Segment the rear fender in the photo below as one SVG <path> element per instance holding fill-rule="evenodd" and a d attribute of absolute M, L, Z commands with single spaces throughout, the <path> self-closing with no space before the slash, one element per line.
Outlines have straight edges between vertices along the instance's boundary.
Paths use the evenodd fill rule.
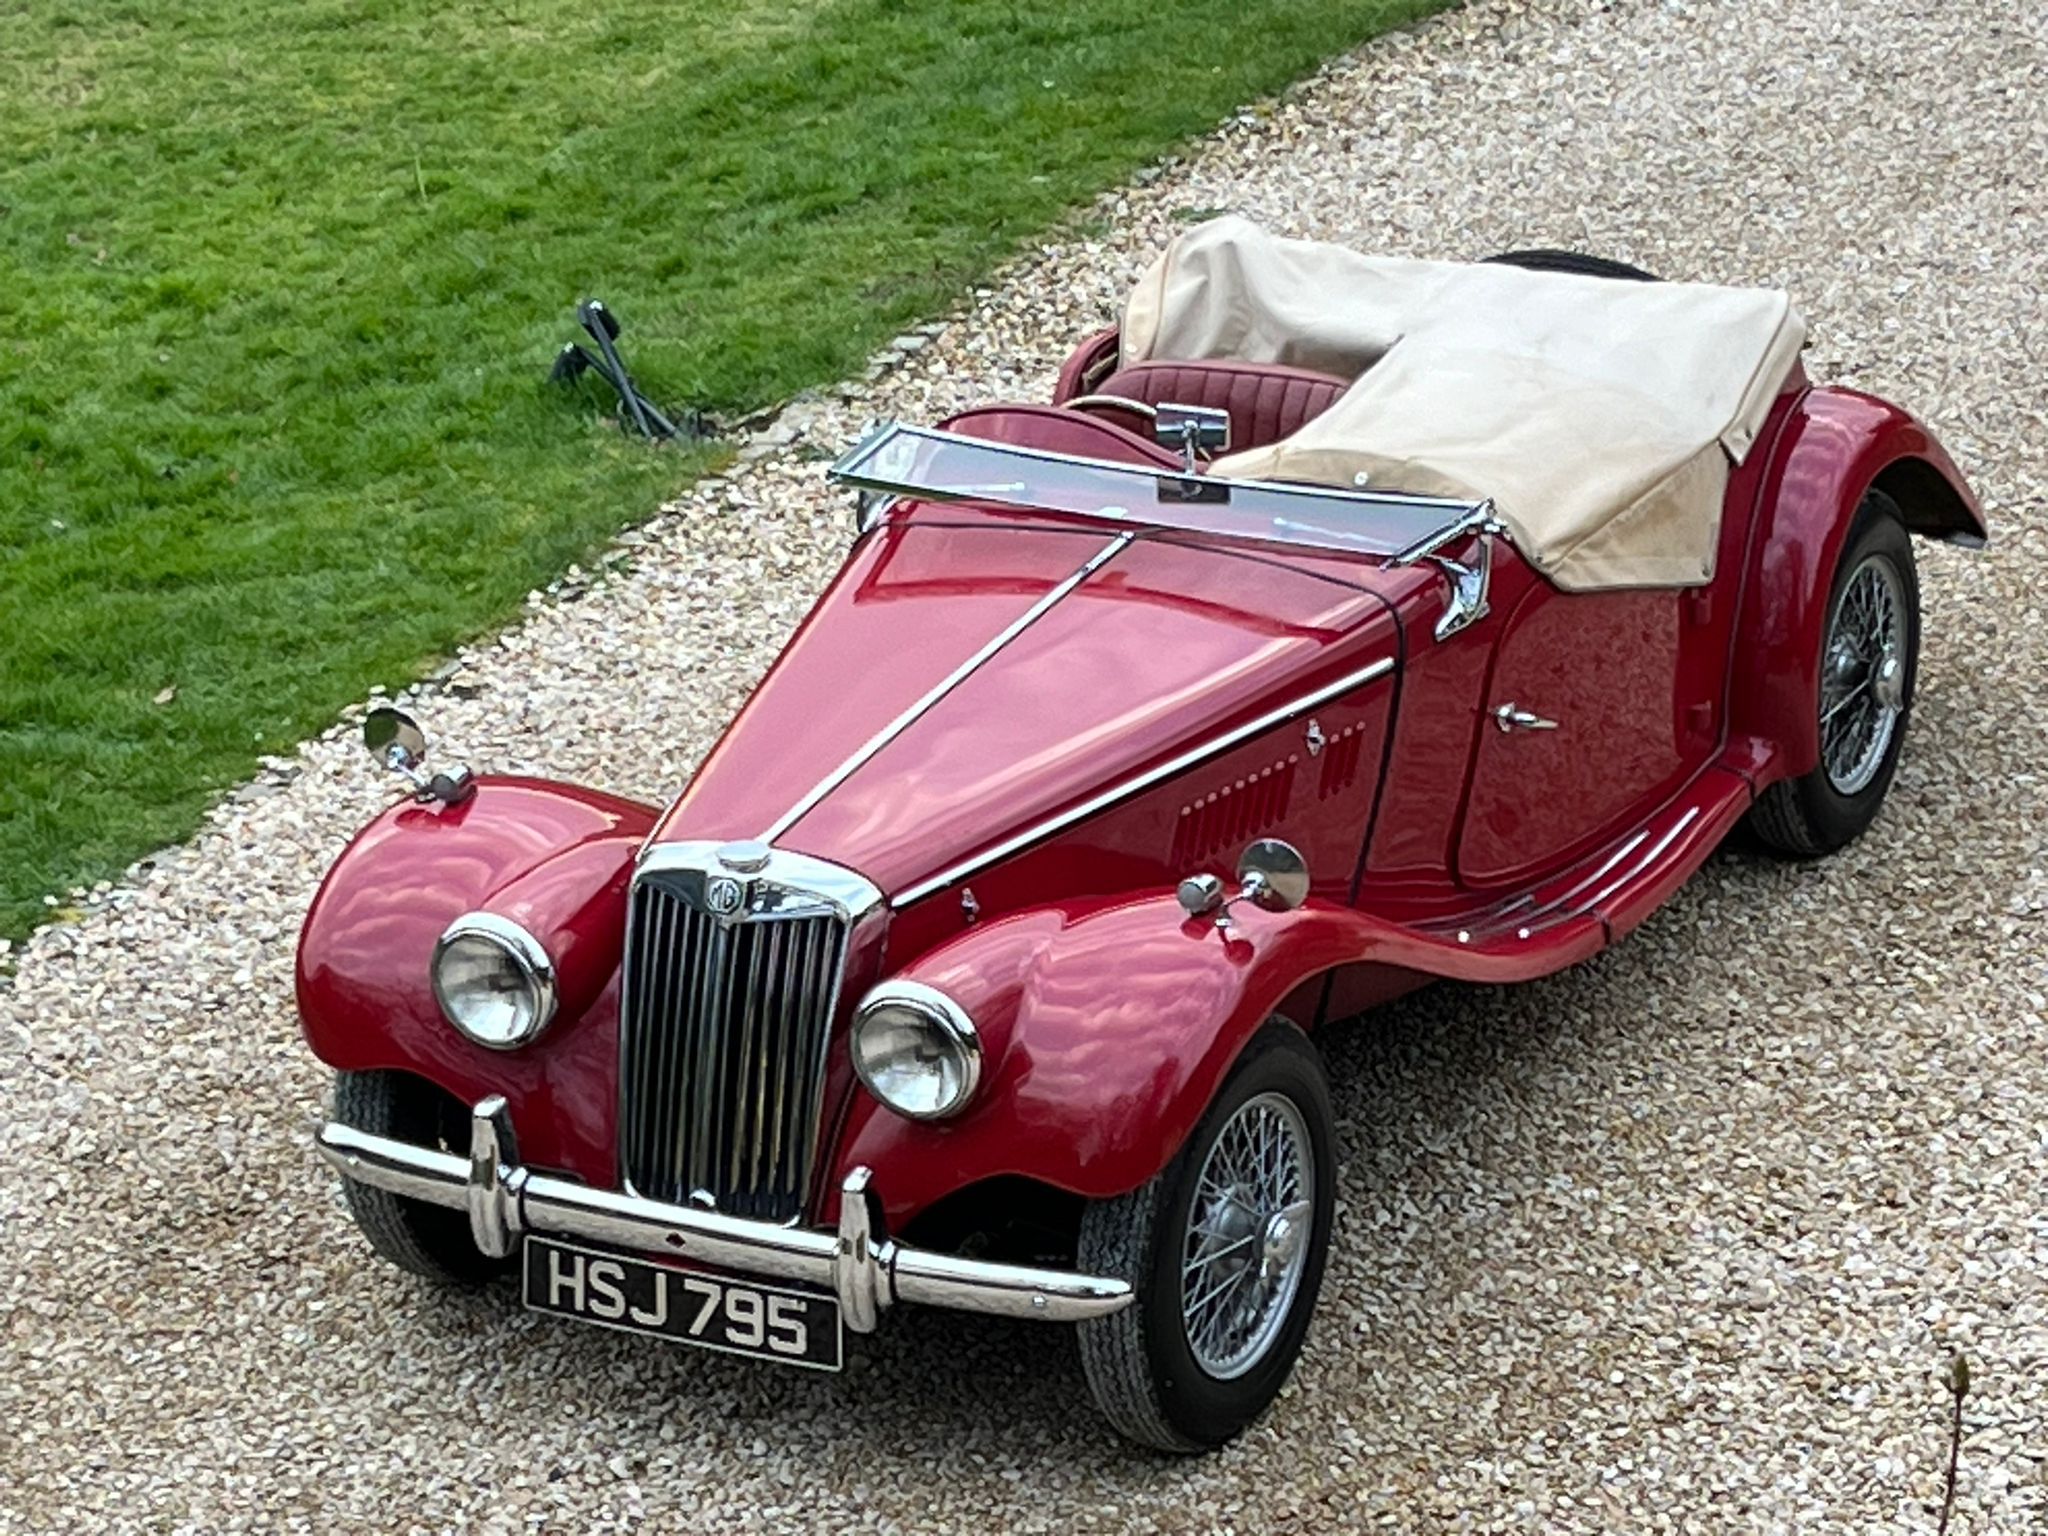
<path fill-rule="evenodd" d="M 983 1047 L 982 1075 L 974 1102 L 955 1119 L 912 1121 L 881 1107 L 865 1090 L 857 1090 L 837 1142 L 836 1172 L 869 1165 L 892 1221 L 901 1221 L 955 1190 L 1001 1174 L 1021 1175 L 1088 1198 L 1109 1198 L 1134 1189 L 1158 1174 L 1182 1146 L 1247 1040 L 1302 983 L 1360 954 L 1355 912 L 1313 903 L 1291 914 L 1237 911 L 1226 933 L 1210 918 L 1190 920 L 1170 895 L 1123 902 L 1047 906 L 989 923 L 935 949 L 899 974 L 945 991 L 975 1019 Z"/>
<path fill-rule="evenodd" d="M 1979 548 L 1987 539 L 1981 506 L 1930 430 L 1906 412 L 1874 396 L 1826 386 L 1808 391 L 1795 406 L 1779 439 L 1760 494 L 1759 524 L 1738 627 L 1729 709 L 1731 741 L 1747 737 L 1769 745 L 1767 778 L 1798 777 L 1818 762 L 1818 660 L 1834 571 L 1858 509 L 1869 490 L 1881 490 L 1898 502 L 1913 533 Z"/>

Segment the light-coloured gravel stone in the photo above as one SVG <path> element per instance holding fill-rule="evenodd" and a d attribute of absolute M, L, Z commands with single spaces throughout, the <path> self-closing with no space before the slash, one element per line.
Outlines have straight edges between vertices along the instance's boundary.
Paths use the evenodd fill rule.
<path fill-rule="evenodd" d="M 704 483 L 421 692 L 438 759 L 585 779 L 656 798 L 681 782 L 834 566 L 851 526 L 818 461 L 875 416 L 925 417 L 989 396 L 1043 397 L 1066 346 L 1107 317 L 1144 260 L 1189 219 L 1218 208 L 1396 253 L 1471 256 L 1508 246 L 1575 245 L 1679 276 L 1788 285 L 1813 322 L 1812 370 L 1899 397 L 1937 422 L 1997 519 L 1994 554 L 1923 553 L 1928 636 L 1916 728 L 1889 808 L 1870 838 L 1817 868 L 1724 855 L 1628 943 L 1575 973 L 1514 991 L 1442 987 L 1330 1036 L 1343 1157 L 1338 1249 L 1304 1365 L 1273 1416 L 1210 1460 L 1170 1465 L 1125 1450 L 1099 1427 L 1058 1333 L 905 1312 L 835 1380 L 667 1349 L 523 1315 L 510 1295 L 437 1298 L 370 1260 L 305 1140 L 324 1086 L 292 1022 L 292 940 L 315 883 L 352 829 L 389 795 L 343 723 L 218 808 L 205 827 L 0 960 L 0 1227 L 0 1529 L 71 1531 L 983 1530 L 990 1531 L 1932 1531 L 1942 1488 L 1948 1351 L 1973 1360 L 1956 1531 L 2048 1529 L 2048 583 L 2048 321 L 2048 9 L 2038 0 L 1787 0 L 1771 5 L 1489 0 L 1374 45 L 1103 201 L 1092 218 L 975 293 L 923 348 L 891 347 L 860 382 L 812 399 L 758 461 Z"/>

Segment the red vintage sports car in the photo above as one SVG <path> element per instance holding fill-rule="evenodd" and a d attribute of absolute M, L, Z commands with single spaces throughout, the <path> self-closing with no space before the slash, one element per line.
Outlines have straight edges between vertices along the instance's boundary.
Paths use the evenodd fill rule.
<path fill-rule="evenodd" d="M 1086 1377 L 1110 1424 L 1140 1443 L 1183 1452 L 1227 1441 L 1270 1404 L 1303 1346 L 1332 1233 L 1333 1117 L 1315 1032 L 1438 976 L 1492 983 L 1539 977 L 1592 955 L 1643 921 L 1739 822 L 1790 857 L 1825 854 L 1869 827 L 1892 779 L 1912 706 L 1920 622 L 1912 535 L 1981 545 L 1981 510 L 1932 434 L 1892 404 L 1805 378 L 1800 318 L 1781 292 L 1663 283 L 1594 259 L 1537 252 L 1470 265 L 1371 258 L 1222 220 L 1183 235 L 1145 275 L 1116 328 L 1081 343 L 1049 404 L 987 405 L 931 427 L 880 427 L 833 467 L 858 504 L 848 561 L 692 781 L 668 809 L 540 780 L 425 770 L 418 728 L 389 710 L 370 718 L 369 745 L 414 785 L 340 857 L 305 921 L 297 981 L 305 1039 L 337 1077 L 320 1143 L 371 1246 L 409 1271 L 452 1282 L 519 1270 L 528 1305 L 600 1324 L 824 1370 L 903 1302 L 1075 1324 Z"/>

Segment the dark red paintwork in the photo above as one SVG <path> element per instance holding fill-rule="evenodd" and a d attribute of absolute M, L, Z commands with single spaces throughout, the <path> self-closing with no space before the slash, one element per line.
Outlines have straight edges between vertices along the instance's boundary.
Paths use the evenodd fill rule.
<path fill-rule="evenodd" d="M 407 1069 L 429 1078 L 468 1103 L 498 1091 L 512 1103 L 524 1157 L 602 1185 L 612 1182 L 615 1150 L 616 988 L 626 889 L 633 855 L 657 819 L 653 808 L 589 790 L 535 780 L 484 776 L 473 798 L 453 807 L 394 804 L 359 835 L 318 891 L 301 934 L 296 990 L 303 1030 L 316 1055 L 336 1069 Z M 547 943 L 561 976 L 561 1018 L 533 1050 L 497 1052 L 472 1044 L 447 1025 L 425 980 L 434 945 L 453 918 L 482 907 L 513 918 Z"/>
<path fill-rule="evenodd" d="M 1977 499 L 1932 433 L 1900 408 L 1867 394 L 1832 386 L 1805 391 L 1785 424 L 1759 488 L 1750 579 L 1740 594 L 1742 613 L 1736 657 L 1732 659 L 1731 735 L 1770 744 L 1785 757 L 1774 777 L 1804 774 L 1818 759 L 1818 660 L 1831 574 L 1864 492 L 1875 486 L 1897 500 L 1915 532 L 1983 540 L 1987 528 Z"/>
<path fill-rule="evenodd" d="M 1985 532 L 1978 505 L 1931 434 L 1894 406 L 1845 390 L 1811 388 L 1797 375 L 1729 486 L 1716 577 L 1698 590 L 1563 594 L 1497 545 L 1490 615 L 1444 643 L 1432 636 L 1447 588 L 1427 566 L 1386 572 L 1375 559 L 1156 533 L 1126 547 L 780 834 L 777 845 L 852 867 L 893 898 L 1084 801 L 1384 659 L 1386 672 L 895 910 L 853 981 L 908 976 L 945 989 L 977 1020 L 985 1051 L 982 1087 L 962 1115 L 929 1125 L 888 1113 L 855 1085 L 841 1036 L 829 1063 L 816 1219 L 833 1217 L 838 1174 L 865 1163 L 894 1223 L 987 1178 L 1015 1174 L 1092 1198 L 1129 1190 L 1159 1171 L 1194 1123 L 1246 1037 L 1277 1010 L 1310 1027 L 1439 976 L 1489 982 L 1528 980 L 1590 956 L 1641 921 L 1702 861 L 1762 787 L 1815 761 L 1816 664 L 1832 567 L 1860 502 L 1874 485 L 1898 500 L 1916 531 L 1971 540 Z M 562 785 L 487 777 L 466 805 L 388 809 L 345 853 L 314 902 L 301 945 L 298 1000 L 308 1042 L 331 1066 L 417 1071 L 465 1100 L 505 1093 L 527 1161 L 607 1186 L 614 1182 L 617 973 L 626 889 L 642 841 L 754 838 L 968 657 L 1102 549 L 1113 531 L 1084 521 L 971 507 L 900 506 L 867 535 L 669 812 Z M 514 917 L 547 944 L 562 974 L 561 1020 L 530 1049 L 497 1054 L 468 1044 L 442 1021 L 426 980 L 430 950 L 449 920 L 480 907 Z M 1227 875 L 1246 840 L 1283 835 L 1309 857 L 1312 899 L 1296 913 L 1243 912 L 1230 932 L 1182 918 L 1173 885 L 1196 869 Z M 1160 451 L 1114 426 L 1034 407 L 969 415 L 958 430 L 1142 462 Z M 1489 714 L 1507 701 L 1568 724 L 1552 735 L 1497 732 Z M 1525 934 L 1514 913 L 1590 888 L 1600 899 Z M 1114 362 L 1113 338 L 1092 337 L 1062 379 L 1067 394 Z M 1656 853 L 1610 889 L 1589 879 L 1634 845 Z"/>

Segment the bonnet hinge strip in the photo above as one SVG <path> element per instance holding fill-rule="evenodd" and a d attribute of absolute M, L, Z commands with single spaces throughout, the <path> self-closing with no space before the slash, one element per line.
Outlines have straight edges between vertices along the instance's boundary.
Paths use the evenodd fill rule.
<path fill-rule="evenodd" d="M 1128 532 L 1116 535 L 1068 577 L 1064 578 L 954 670 L 845 759 L 760 835 L 760 841 L 771 845 L 820 802 L 878 754 L 1132 542 L 1137 534 Z"/>

